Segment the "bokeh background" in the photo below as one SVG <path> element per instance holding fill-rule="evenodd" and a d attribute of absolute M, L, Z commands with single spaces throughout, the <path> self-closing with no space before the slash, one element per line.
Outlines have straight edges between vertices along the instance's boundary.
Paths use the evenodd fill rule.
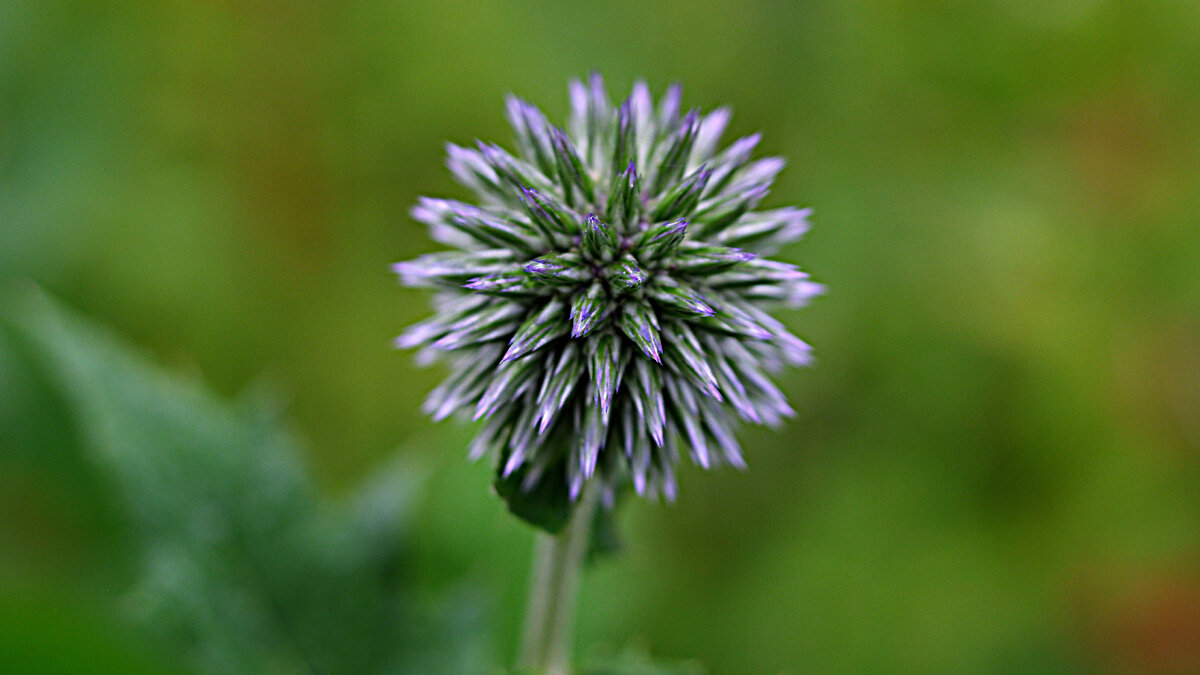
<path fill-rule="evenodd" d="M 465 461 L 469 425 L 428 422 L 418 404 L 442 373 L 390 348 L 391 337 L 427 313 L 424 295 L 396 287 L 389 264 L 436 248 L 406 213 L 418 195 L 466 197 L 443 167 L 443 142 L 509 141 L 502 96 L 514 91 L 564 119 L 567 78 L 601 70 L 617 96 L 643 77 L 657 94 L 674 80 L 685 84 L 685 106 L 735 108 L 730 137 L 763 131 L 762 150 L 790 160 L 766 206 L 812 205 L 814 231 L 785 253 L 830 288 L 812 307 L 782 318 L 816 347 L 817 367 L 784 375 L 782 384 L 799 415 L 778 431 L 746 429 L 747 472 L 685 470 L 678 504 L 627 503 L 620 517 L 624 550 L 589 569 L 582 594 L 577 651 L 583 656 L 633 648 L 713 673 L 1200 673 L 1200 4 L 1170 0 L 1057 0 L 652 3 L 300 1 L 121 2 L 0 0 L 0 291 L 28 297 L 30 280 L 93 322 L 110 328 L 175 377 L 199 380 L 226 401 L 258 382 L 281 394 L 317 494 L 335 504 L 398 456 L 420 489 L 406 517 L 404 581 L 424 603 L 466 602 L 476 608 L 471 637 L 485 663 L 510 664 L 522 612 L 532 531 L 511 518 L 488 489 L 489 467 Z M 197 667 L 170 643 L 127 626 L 133 535 L 108 475 L 89 459 L 74 417 L 15 301 L 0 339 L 0 660 L 13 672 L 181 672 Z"/>

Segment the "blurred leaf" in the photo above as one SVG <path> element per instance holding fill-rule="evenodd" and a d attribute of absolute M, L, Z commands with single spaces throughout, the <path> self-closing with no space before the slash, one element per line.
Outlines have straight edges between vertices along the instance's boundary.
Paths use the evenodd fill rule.
<path fill-rule="evenodd" d="M 40 293 L 31 293 L 16 325 L 37 349 L 75 414 L 90 459 L 111 479 L 126 510 L 141 554 L 142 576 L 125 603 L 137 623 L 179 649 L 195 671 L 207 673 L 317 672 L 322 673 L 466 673 L 479 671 L 480 645 L 476 618 L 466 602 L 435 607 L 410 588 L 409 551 L 405 550 L 406 516 L 419 479 L 403 462 L 384 467 L 344 504 L 323 504 L 299 460 L 295 440 L 278 418 L 278 407 L 261 392 L 229 406 L 196 384 L 164 373 L 110 335 L 65 310 Z"/>
<path fill-rule="evenodd" d="M 0 672 L 38 675 L 87 673 L 91 675 L 144 675 L 175 673 L 179 671 L 165 668 L 140 650 L 137 641 L 117 627 L 103 624 L 93 613 L 76 606 L 64 606 L 56 596 L 57 590 L 50 593 L 32 592 L 24 587 L 19 594 L 8 588 L 0 588 Z"/>
<path fill-rule="evenodd" d="M 612 508 L 601 507 L 596 509 L 594 517 L 588 553 L 588 561 L 592 562 L 600 558 L 619 552 L 622 548 L 622 542 L 617 521 L 617 510 L 620 505 L 619 498 Z"/>
<path fill-rule="evenodd" d="M 538 481 L 531 490 L 525 490 L 522 484 L 528 471 L 523 467 L 506 476 L 503 475 L 504 462 L 499 462 L 493 484 L 496 492 L 504 500 L 509 511 L 526 522 L 554 534 L 559 533 L 567 522 L 573 509 L 566 486 L 566 473 L 562 462 L 557 463 L 548 471 L 561 475 L 561 480 L 557 478 Z"/>
<path fill-rule="evenodd" d="M 616 655 L 599 655 L 589 660 L 582 670 L 583 675 L 703 675 L 706 671 L 698 663 L 692 662 L 663 661 L 652 658 L 642 646 L 627 646 Z"/>

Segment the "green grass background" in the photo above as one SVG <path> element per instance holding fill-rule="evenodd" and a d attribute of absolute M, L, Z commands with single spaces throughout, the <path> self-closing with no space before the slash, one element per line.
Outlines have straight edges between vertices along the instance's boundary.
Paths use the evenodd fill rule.
<path fill-rule="evenodd" d="M 403 452 L 430 473 L 416 519 L 417 580 L 431 596 L 466 582 L 488 601 L 496 662 L 510 661 L 522 610 L 531 535 L 488 491 L 488 467 L 465 461 L 469 427 L 425 420 L 418 403 L 441 375 L 390 349 L 391 337 L 428 312 L 422 294 L 397 288 L 388 264 L 436 248 L 406 213 L 418 195 L 466 197 L 443 167 L 443 142 L 510 141 L 501 98 L 514 91 L 564 119 L 567 78 L 601 70 L 617 96 L 644 77 L 655 91 L 683 82 L 686 106 L 735 108 L 731 136 L 763 131 L 762 150 L 790 160 L 766 205 L 812 205 L 814 231 L 785 253 L 830 288 L 811 308 L 782 318 L 816 347 L 817 367 L 784 375 L 782 384 L 799 415 L 778 431 L 746 429 L 748 472 L 685 470 L 677 505 L 629 503 L 621 515 L 626 548 L 586 574 L 578 635 L 581 654 L 639 644 L 662 657 L 699 660 L 710 673 L 1198 673 L 1200 660 L 1200 4 L 1164 0 L 743 2 L 289 1 L 123 2 L 0 0 L 0 285 L 31 279 L 181 373 L 199 374 L 227 397 L 264 378 L 284 393 L 322 491 L 346 495 L 370 469 Z M 0 359 L 0 647 L 54 672 L 78 672 L 73 649 L 97 672 L 178 671 L 159 647 L 115 628 L 111 574 L 122 529 L 104 509 L 103 488 L 72 451 L 60 403 L 31 385 L 37 375 Z"/>

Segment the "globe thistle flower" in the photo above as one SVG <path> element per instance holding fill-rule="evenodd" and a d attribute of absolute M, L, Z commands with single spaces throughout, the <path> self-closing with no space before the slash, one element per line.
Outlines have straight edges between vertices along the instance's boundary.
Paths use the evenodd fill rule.
<path fill-rule="evenodd" d="M 473 149 L 448 144 L 448 166 L 456 179 L 477 195 L 478 205 L 423 197 L 411 213 L 439 242 L 455 248 L 394 265 L 403 285 L 437 289 L 435 317 L 412 327 L 396 341 L 400 347 L 423 347 L 424 360 L 448 360 L 452 373 L 426 400 L 425 410 L 437 420 L 461 410 L 486 421 L 471 446 L 472 457 L 493 453 L 497 459 L 496 487 L 514 512 L 553 531 L 565 518 L 545 517 L 546 502 L 571 505 L 587 481 L 598 480 L 607 497 L 630 482 L 640 495 L 676 497 L 675 469 L 683 453 L 701 467 L 745 466 L 734 432 L 739 420 L 772 426 L 793 412 L 767 375 L 785 365 L 807 365 L 811 349 L 763 309 L 770 304 L 801 306 L 823 289 L 794 265 L 765 258 L 807 232 L 809 209 L 755 210 L 784 164 L 780 158 L 752 159 L 757 133 L 717 149 L 730 110 L 680 113 L 680 87 L 669 88 L 656 107 L 646 85 L 639 81 L 625 101 L 614 107 L 598 74 L 587 83 L 570 82 L 571 116 L 566 130 L 550 123 L 539 109 L 516 97 L 507 98 L 507 115 L 516 133 L 516 155 L 483 141 Z"/>

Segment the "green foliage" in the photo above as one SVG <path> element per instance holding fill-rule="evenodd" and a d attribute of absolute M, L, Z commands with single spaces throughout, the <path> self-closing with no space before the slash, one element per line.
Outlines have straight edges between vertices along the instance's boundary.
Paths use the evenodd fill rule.
<path fill-rule="evenodd" d="M 531 524 L 553 534 L 559 533 L 569 520 L 572 510 L 572 504 L 565 481 L 541 481 L 527 490 L 523 486 L 529 468 L 523 467 L 505 475 L 501 464 L 492 483 L 495 491 L 504 501 L 508 509 L 514 515 Z M 565 463 L 560 461 L 546 470 L 550 477 L 565 476 Z"/>
<path fill-rule="evenodd" d="M 608 655 L 599 654 L 594 656 L 586 662 L 581 671 L 581 675 L 705 675 L 705 670 L 696 662 L 679 662 L 652 658 L 641 646 L 627 646 L 617 653 Z"/>
<path fill-rule="evenodd" d="M 526 534 L 485 486 L 491 468 L 463 462 L 469 427 L 431 422 L 418 411 L 422 396 L 450 370 L 421 368 L 386 347 L 397 327 L 428 316 L 418 292 L 398 294 L 384 267 L 436 249 L 405 215 L 421 193 L 467 198 L 441 166 L 443 138 L 473 148 L 474 135 L 512 146 L 498 103 L 509 90 L 544 104 L 550 120 L 562 120 L 564 79 L 600 67 L 616 88 L 645 77 L 655 90 L 679 79 L 695 106 L 732 105 L 728 138 L 763 131 L 755 154 L 789 158 L 763 210 L 809 199 L 817 209 L 808 245 L 782 248 L 834 291 L 793 325 L 814 341 L 819 367 L 777 380 L 799 416 L 776 431 L 746 431 L 747 472 L 683 473 L 676 506 L 623 505 L 624 554 L 595 566 L 582 583 L 580 647 L 639 638 L 656 654 L 698 658 L 712 675 L 887 673 L 1153 673 L 1134 636 L 1170 650 L 1175 603 L 1200 583 L 1200 415 L 1200 196 L 1195 175 L 1200 162 L 1200 3 L 1175 1 L 813 2 L 714 0 L 684 11 L 669 2 L 204 2 L 0 0 L 0 277 L 26 276 L 226 395 L 263 372 L 283 385 L 317 483 L 340 494 L 397 447 L 437 473 L 417 517 L 418 594 L 435 596 L 432 584 L 471 577 L 496 594 L 496 645 L 516 644 L 528 567 Z M 29 391 L 18 367 L 0 362 L 0 446 L 0 514 L 0 602 L 29 632 L 0 631 L 0 655 L 17 651 L 6 638 L 44 629 L 41 644 L 95 632 L 68 620 L 41 621 L 55 601 L 91 612 L 100 588 L 124 589 L 107 567 L 123 550 L 93 472 L 73 454 L 74 435 L 55 400 Z M 727 248 L 772 245 L 786 213 L 748 225 L 749 213 L 712 240 Z M 713 366 L 728 401 L 741 375 Z M 707 190 L 737 179 L 715 170 Z M 751 162 L 749 142 L 726 156 Z"/>
<path fill-rule="evenodd" d="M 263 393 L 252 393 L 229 406 L 196 384 L 163 372 L 107 333 L 59 307 L 46 296 L 34 292 L 23 303 L 15 321 L 57 383 L 76 419 L 89 461 L 110 481 L 126 513 L 141 572 L 123 603 L 136 624 L 175 649 L 196 673 L 469 673 L 480 669 L 481 646 L 474 609 L 460 601 L 435 606 L 412 588 L 411 553 L 406 546 L 407 516 L 422 474 L 401 460 L 380 469 L 343 503 L 321 500 L 300 462 L 295 439 L 279 419 L 278 407 Z"/>

